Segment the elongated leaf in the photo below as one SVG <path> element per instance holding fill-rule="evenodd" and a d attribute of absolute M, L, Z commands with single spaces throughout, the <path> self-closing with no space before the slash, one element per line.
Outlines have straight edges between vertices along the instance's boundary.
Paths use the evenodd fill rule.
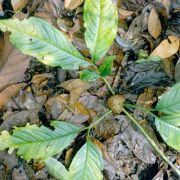
<path fill-rule="evenodd" d="M 110 57 L 106 57 L 103 63 L 99 68 L 99 69 L 101 76 L 105 77 L 106 76 L 110 74 L 111 74 L 111 70 L 113 65 L 113 62 L 116 57 L 117 56 L 108 56 Z"/>
<path fill-rule="evenodd" d="M 50 174 L 58 180 L 68 180 L 68 173 L 69 173 L 65 167 L 62 163 L 53 158 L 48 158 L 50 159 L 45 160 L 45 163 L 47 167 Z"/>
<path fill-rule="evenodd" d="M 102 180 L 103 178 L 102 173 L 101 175 L 101 170 L 103 170 L 103 165 L 101 152 L 100 151 L 95 144 L 88 140 L 84 146 L 78 151 L 73 160 L 70 166 L 69 171 L 69 179 L 74 180 Z"/>
<path fill-rule="evenodd" d="M 87 69 L 86 69 L 80 72 L 80 79 L 85 81 L 92 82 L 97 80 L 100 76 L 98 73 L 93 70 Z"/>
<path fill-rule="evenodd" d="M 15 46 L 15 47 L 25 54 L 36 57 L 37 59 L 45 64 L 52 66 L 60 66 L 64 69 L 78 69 L 80 65 L 85 66 L 89 66 L 91 63 L 87 62 L 74 46 L 69 42 L 63 34 L 58 30 L 45 21 L 34 17 L 21 21 L 17 19 L 1 20 L 0 23 L 0 29 L 3 31 L 11 31 L 10 40 Z"/>
<path fill-rule="evenodd" d="M 168 92 L 164 94 L 158 103 L 156 107 L 156 110 L 169 114 L 175 114 L 180 113 L 180 83 L 178 83 L 174 85 Z"/>
<path fill-rule="evenodd" d="M 180 128 L 175 126 L 176 125 L 171 124 L 166 121 L 161 120 L 156 118 L 155 122 L 157 129 L 161 136 L 168 145 L 173 148 L 179 151 L 180 149 Z"/>
<path fill-rule="evenodd" d="M 87 46 L 90 50 L 92 56 L 95 62 L 103 57 L 107 52 L 112 43 L 113 42 L 116 35 L 118 20 L 117 10 L 115 6 L 112 1 L 113 0 L 87 0 L 85 1 L 84 10 L 84 18 L 86 31 L 85 34 L 85 38 Z"/>
<path fill-rule="evenodd" d="M 162 120 L 168 123 L 178 127 L 179 126 L 180 128 L 180 114 L 173 114 L 175 115 L 170 115 L 161 117 Z"/>
<path fill-rule="evenodd" d="M 47 128 L 43 126 L 39 127 L 35 125 L 26 125 L 25 127 L 15 128 L 12 135 L 10 139 L 11 143 L 11 145 L 9 145 L 9 148 L 16 148 L 18 149 L 17 154 L 23 156 L 23 158 L 27 160 L 36 159 L 46 159 L 61 152 L 68 146 L 69 146 L 78 133 L 79 132 L 79 128 L 71 124 L 63 122 L 55 121 L 54 120 L 51 124 L 55 129 L 54 131 Z M 7 136 L 6 141 L 9 137 Z M 1 137 L 0 140 L 1 142 Z"/>

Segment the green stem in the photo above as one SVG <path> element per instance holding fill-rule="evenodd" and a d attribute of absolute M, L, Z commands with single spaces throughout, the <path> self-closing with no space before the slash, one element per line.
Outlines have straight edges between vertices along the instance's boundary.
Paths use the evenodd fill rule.
<path fill-rule="evenodd" d="M 94 122 L 92 122 L 88 128 L 87 137 L 88 140 L 89 138 L 90 134 L 89 136 L 90 133 L 90 130 L 96 125 L 100 122 L 107 116 L 113 112 L 110 110 L 107 112 L 102 116 Z"/>
<path fill-rule="evenodd" d="M 146 132 L 143 128 L 130 113 L 124 109 L 123 110 L 123 111 L 129 118 L 139 129 L 151 144 L 156 151 L 164 160 L 166 162 L 173 168 L 178 175 L 179 176 L 180 176 L 180 172 L 178 168 L 176 168 L 176 167 L 166 156 L 160 149 L 157 145 Z"/>
<path fill-rule="evenodd" d="M 108 88 L 111 92 L 114 96 L 115 94 L 115 93 L 111 86 L 110 85 L 104 77 L 102 77 L 103 80 L 106 84 Z"/>
<path fill-rule="evenodd" d="M 125 108 L 126 107 L 135 108 L 148 112 L 146 111 L 150 112 L 157 111 L 154 109 L 147 108 L 149 109 L 147 109 L 141 106 L 137 105 L 135 105 L 124 103 Z"/>

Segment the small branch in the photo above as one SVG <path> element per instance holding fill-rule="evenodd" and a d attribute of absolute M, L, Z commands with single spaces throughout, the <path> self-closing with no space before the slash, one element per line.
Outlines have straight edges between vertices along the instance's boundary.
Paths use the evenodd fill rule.
<path fill-rule="evenodd" d="M 124 109 L 123 111 L 128 117 L 139 129 L 142 133 L 147 139 L 151 144 L 156 151 L 164 160 L 166 162 L 173 168 L 178 175 L 179 176 L 180 176 L 180 172 L 178 168 L 167 158 L 165 154 L 161 151 L 157 145 L 146 132 L 143 128 L 130 113 Z"/>
<path fill-rule="evenodd" d="M 114 96 L 115 94 L 115 93 L 111 86 L 104 77 L 102 77 L 103 81 L 104 81 L 108 88 L 111 92 Z"/>
<path fill-rule="evenodd" d="M 152 112 L 156 110 L 154 109 L 147 108 L 149 109 L 147 109 L 141 106 L 137 105 L 135 105 L 124 103 L 124 106 L 127 107 L 132 108 L 136 108 L 143 111 L 148 112 Z"/>

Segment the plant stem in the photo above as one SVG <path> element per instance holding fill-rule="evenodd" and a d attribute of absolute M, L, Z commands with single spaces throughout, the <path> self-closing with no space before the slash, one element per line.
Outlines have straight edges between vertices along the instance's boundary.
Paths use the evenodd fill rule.
<path fill-rule="evenodd" d="M 179 176 L 180 176 L 180 172 L 178 168 L 176 168 L 176 167 L 166 156 L 160 149 L 150 136 L 149 136 L 143 128 L 130 113 L 124 109 L 123 110 L 123 111 L 129 118 L 139 129 L 151 144 L 156 151 L 164 160 L 166 162 L 173 168 L 178 175 Z"/>
<path fill-rule="evenodd" d="M 111 86 L 103 76 L 102 78 L 103 80 L 106 84 L 108 88 L 111 92 L 114 96 L 115 94 L 115 93 Z"/>
<path fill-rule="evenodd" d="M 90 130 L 92 128 L 105 118 L 107 116 L 112 113 L 112 110 L 110 110 L 107 112 L 102 116 L 94 122 L 89 126 Z"/>
<path fill-rule="evenodd" d="M 102 116 L 94 122 L 93 121 L 87 129 L 88 129 L 87 135 L 87 139 L 89 139 L 90 130 L 96 125 L 100 122 L 107 116 L 113 112 L 110 110 L 107 112 Z"/>
<path fill-rule="evenodd" d="M 151 112 L 155 111 L 155 109 L 151 109 L 149 108 L 147 109 L 141 106 L 137 105 L 135 105 L 124 103 L 125 108 L 126 107 L 135 108 L 148 112 L 146 111 Z"/>

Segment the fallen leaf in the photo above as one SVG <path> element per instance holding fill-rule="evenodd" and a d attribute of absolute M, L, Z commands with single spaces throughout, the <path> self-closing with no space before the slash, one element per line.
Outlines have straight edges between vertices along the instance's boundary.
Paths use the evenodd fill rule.
<path fill-rule="evenodd" d="M 97 145 L 100 149 L 102 153 L 103 157 L 103 160 L 106 162 L 105 165 L 104 169 L 106 169 L 107 166 L 111 166 L 115 172 L 116 168 L 117 170 L 117 166 L 115 162 L 109 154 L 104 144 L 102 143 L 98 140 L 94 138 L 93 139 L 93 143 Z"/>
<path fill-rule="evenodd" d="M 64 110 L 65 108 L 65 104 L 66 102 L 67 103 L 68 99 L 69 99 L 68 96 L 64 95 L 58 95 L 60 96 L 55 96 L 48 99 L 48 100 L 45 104 L 46 111 L 47 115 L 48 115 L 53 119 L 57 119 Z M 63 102 L 65 102 L 64 104 Z"/>
<path fill-rule="evenodd" d="M 163 59 L 168 58 L 175 54 L 179 49 L 179 47 L 180 41 L 179 43 L 179 38 L 175 36 L 168 36 L 168 39 L 163 40 L 155 49 L 151 54 L 150 56 L 158 56 Z"/>
<path fill-rule="evenodd" d="M 39 124 L 39 122 L 38 111 L 36 110 L 24 110 L 26 111 L 15 112 L 11 115 L 6 118 L 0 126 L 0 132 L 4 130 L 8 130 L 6 131 L 12 130 L 14 126 L 19 127 L 25 126 L 27 123 L 34 124 Z"/>
<path fill-rule="evenodd" d="M 65 164 L 68 168 L 72 160 L 73 156 L 73 148 L 69 148 L 71 149 L 67 150 L 65 157 Z"/>
<path fill-rule="evenodd" d="M 118 131 L 119 129 L 118 130 L 118 125 L 116 121 L 111 117 L 108 118 L 107 116 L 107 118 L 102 121 L 103 122 L 98 123 L 98 124 L 95 128 L 96 133 L 105 139 L 107 139 L 114 136 Z"/>
<path fill-rule="evenodd" d="M 148 20 L 148 30 L 151 35 L 156 39 L 158 38 L 161 33 L 162 29 L 161 22 L 159 18 L 158 14 L 155 8 L 153 7 L 150 12 Z"/>
<path fill-rule="evenodd" d="M 120 139 L 124 141 L 124 142 L 130 150 L 132 150 L 135 156 L 141 160 L 146 163 L 152 164 L 155 163 L 156 159 L 156 158 L 153 152 L 154 151 L 153 149 L 146 138 L 140 133 L 131 126 L 128 121 L 128 117 L 127 119 L 126 116 L 120 116 L 122 115 L 115 117 L 121 121 L 121 129 Z"/>
<path fill-rule="evenodd" d="M 21 10 L 27 5 L 28 1 L 29 0 L 11 0 L 11 3 L 14 11 L 20 11 Z"/>
<path fill-rule="evenodd" d="M 28 176 L 22 166 L 18 168 L 14 168 L 12 172 L 12 179 L 15 180 L 28 180 L 29 179 Z"/>
<path fill-rule="evenodd" d="M 26 69 L 28 66 L 30 59 L 31 58 L 23 54 L 12 46 L 12 45 L 7 38 L 7 36 L 5 36 L 4 42 L 4 46 L 2 50 L 1 51 L 0 61 L 2 65 L 0 68 L 0 91 L 4 88 L 11 84 L 16 83 L 22 80 Z"/>
<path fill-rule="evenodd" d="M 9 100 L 14 96 L 17 95 L 21 88 L 24 84 L 16 84 L 12 85 L 8 87 L 2 91 L 0 93 L 0 108 L 1 110 L 3 106 L 6 105 L 6 104 L 8 101 Z"/>
<path fill-rule="evenodd" d="M 65 0 L 64 5 L 65 9 L 72 10 L 76 9 L 78 7 L 82 4 L 84 0 Z"/>
<path fill-rule="evenodd" d="M 118 12 L 121 19 L 125 19 L 130 16 L 134 14 L 134 13 L 135 12 L 131 11 L 125 9 L 119 8 Z"/>
<path fill-rule="evenodd" d="M 34 1 L 33 4 L 33 9 L 35 9 L 34 6 L 35 8 L 38 4 L 39 6 L 35 11 L 35 12 L 34 16 L 39 17 L 47 21 L 56 27 L 58 27 L 56 22 L 58 17 L 60 16 L 59 11 L 60 13 L 63 7 L 63 1 L 57 0 L 47 0 L 43 1 Z"/>
<path fill-rule="evenodd" d="M 59 86 L 62 87 L 70 92 L 70 103 L 71 105 L 79 99 L 80 95 L 89 89 L 91 85 L 90 84 L 90 83 L 83 81 L 79 79 L 72 79 L 74 80 L 69 80 L 65 82 L 64 82 Z"/>

